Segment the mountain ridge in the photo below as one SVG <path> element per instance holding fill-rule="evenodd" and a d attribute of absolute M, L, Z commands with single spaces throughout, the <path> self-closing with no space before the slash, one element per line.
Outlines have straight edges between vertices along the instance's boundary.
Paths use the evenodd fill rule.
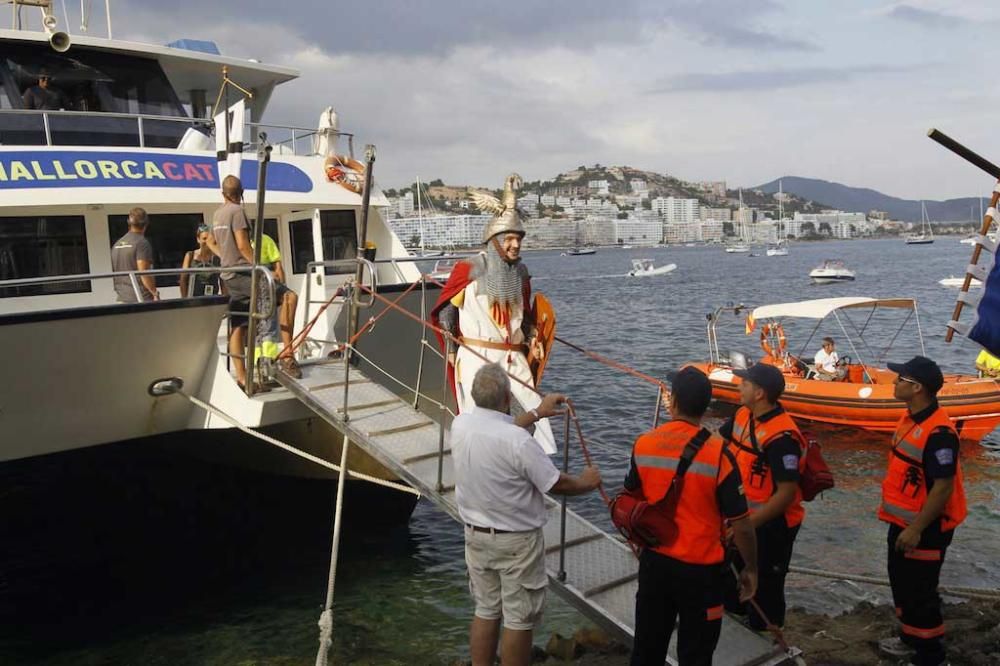
<path fill-rule="evenodd" d="M 915 222 L 921 220 L 921 201 L 891 196 L 870 188 L 850 186 L 827 180 L 794 176 L 785 176 L 752 188 L 770 194 L 777 192 L 780 182 L 784 192 L 848 212 L 868 212 L 878 210 L 887 212 L 892 219 Z M 941 201 L 924 200 L 929 219 L 933 221 L 948 221 L 959 222 L 973 220 L 977 226 L 981 218 L 977 218 L 980 199 L 976 197 L 965 197 Z"/>

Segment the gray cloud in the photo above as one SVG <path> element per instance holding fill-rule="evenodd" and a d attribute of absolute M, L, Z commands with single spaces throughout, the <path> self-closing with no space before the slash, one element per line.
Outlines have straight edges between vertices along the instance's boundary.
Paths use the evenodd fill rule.
<path fill-rule="evenodd" d="M 293 11 L 270 0 L 242 0 L 239 15 L 233 15 L 232 5 L 191 0 L 174 0 L 169 3 L 138 0 L 125 12 L 119 12 L 115 20 L 146 33 L 149 20 L 155 16 L 161 27 L 175 32 L 171 38 L 183 36 L 207 36 L 233 25 L 268 25 L 285 29 L 329 53 L 446 54 L 458 46 L 475 45 L 495 47 L 544 46 L 584 50 L 607 44 L 631 44 L 675 28 L 699 42 L 739 49 L 807 51 L 815 48 L 805 41 L 772 33 L 760 25 L 761 19 L 785 11 L 775 0 L 675 0 L 667 4 L 657 0 L 619 0 L 612 5 L 603 0 L 556 0 L 497 3 L 490 0 L 368 0 L 333 4 L 326 0 L 296 0 Z M 256 43 L 255 49 L 269 49 L 268 43 Z"/>
<path fill-rule="evenodd" d="M 906 4 L 900 4 L 893 7 L 885 13 L 888 17 L 930 28 L 959 28 L 968 23 L 967 19 Z"/>
<path fill-rule="evenodd" d="M 711 92 L 731 92 L 762 91 L 822 84 L 847 82 L 865 76 L 908 71 L 913 68 L 875 65 L 842 68 L 807 68 L 760 70 L 717 73 L 692 73 L 670 78 L 648 92 L 654 93 Z"/>

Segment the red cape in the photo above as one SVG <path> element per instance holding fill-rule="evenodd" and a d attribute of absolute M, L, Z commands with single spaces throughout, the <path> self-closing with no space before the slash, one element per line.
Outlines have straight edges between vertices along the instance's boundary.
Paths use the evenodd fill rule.
<path fill-rule="evenodd" d="M 472 263 L 467 260 L 462 260 L 455 265 L 450 274 L 446 283 L 443 287 L 435 304 L 430 313 L 430 322 L 437 328 L 441 328 L 439 317 L 440 310 L 453 298 L 467 287 L 474 280 L 471 276 Z M 529 321 L 531 317 L 531 290 L 530 277 L 526 277 L 522 286 L 522 299 L 525 321 Z M 449 383 L 454 394 L 455 391 L 454 376 L 454 367 L 449 363 L 447 371 Z M 436 329 L 435 334 L 443 353 L 445 349 L 445 339 Z"/>

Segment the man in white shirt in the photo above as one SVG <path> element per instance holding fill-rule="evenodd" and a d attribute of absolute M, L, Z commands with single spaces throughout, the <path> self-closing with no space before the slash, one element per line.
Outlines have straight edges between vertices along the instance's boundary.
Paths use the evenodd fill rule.
<path fill-rule="evenodd" d="M 451 428 L 451 446 L 456 478 L 456 501 L 465 529 L 465 552 L 475 610 L 470 630 L 470 649 L 473 666 L 493 666 L 500 634 L 500 617 L 504 625 L 502 648 L 503 665 L 530 665 L 533 629 L 542 616 L 547 582 L 543 528 L 547 519 L 544 494 L 579 495 L 595 490 L 601 482 L 598 468 L 589 466 L 577 477 L 560 472 L 527 429 L 540 419 L 561 414 L 565 396 L 548 393 L 537 407 L 514 418 L 510 417 L 511 391 L 509 378 L 499 364 L 485 364 L 475 375 L 470 393 L 476 406 L 456 417 Z"/>
<path fill-rule="evenodd" d="M 817 379 L 825 381 L 833 381 L 841 379 L 845 376 L 845 368 L 838 367 L 839 357 L 835 349 L 835 342 L 833 338 L 829 337 L 823 337 L 822 347 L 816 354 L 814 358 L 815 368 L 817 375 Z"/>

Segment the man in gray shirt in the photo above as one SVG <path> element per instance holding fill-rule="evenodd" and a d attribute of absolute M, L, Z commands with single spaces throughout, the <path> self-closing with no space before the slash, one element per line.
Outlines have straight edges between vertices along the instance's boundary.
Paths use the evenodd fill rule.
<path fill-rule="evenodd" d="M 242 207 L 243 188 L 239 178 L 230 174 L 222 182 L 222 192 L 225 203 L 214 212 L 212 226 L 212 233 L 207 240 L 208 247 L 220 258 L 222 269 L 253 265 L 253 252 L 249 235 L 249 224 Z M 249 272 L 237 273 L 224 270 L 221 274 L 230 297 L 231 331 L 229 342 L 229 354 L 237 361 L 233 364 L 238 384 L 244 388 L 246 381 L 246 364 L 238 360 L 246 355 L 245 333 L 248 322 L 247 313 L 250 307 L 251 279 Z"/>
<path fill-rule="evenodd" d="M 128 232 L 114 243 L 111 250 L 111 263 L 113 271 L 144 271 L 153 269 L 153 248 L 145 236 L 149 221 L 146 211 L 142 208 L 136 207 L 129 212 L 128 221 Z M 129 276 L 113 277 L 118 303 L 138 303 L 135 289 Z M 160 300 L 154 277 L 150 275 L 138 276 L 139 287 L 142 301 Z"/>

